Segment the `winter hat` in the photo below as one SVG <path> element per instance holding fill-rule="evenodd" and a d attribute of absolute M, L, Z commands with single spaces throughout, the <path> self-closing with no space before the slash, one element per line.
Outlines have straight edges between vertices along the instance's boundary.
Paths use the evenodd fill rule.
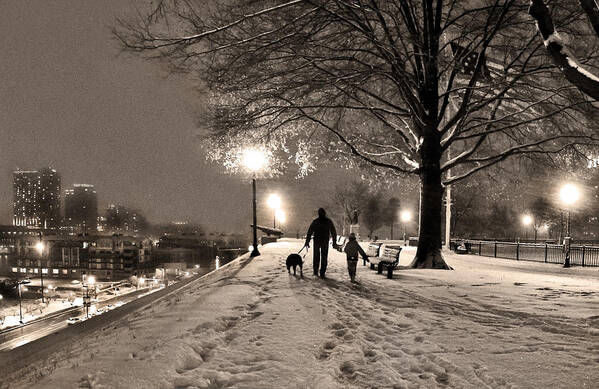
<path fill-rule="evenodd" d="M 353 232 L 349 234 L 349 240 L 356 240 L 356 237 L 355 232 L 354 234 Z"/>

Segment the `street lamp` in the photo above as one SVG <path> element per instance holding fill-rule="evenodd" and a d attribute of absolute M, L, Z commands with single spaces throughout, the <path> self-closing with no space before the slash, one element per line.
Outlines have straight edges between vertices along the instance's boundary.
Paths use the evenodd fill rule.
<path fill-rule="evenodd" d="M 86 288 L 86 294 L 84 297 L 84 305 L 86 308 L 86 318 L 89 318 L 89 308 L 91 304 L 89 293 L 89 287 L 94 285 L 95 283 L 95 278 L 93 275 L 89 275 L 91 276 L 86 277 L 86 284 L 84 285 Z"/>
<path fill-rule="evenodd" d="M 403 226 L 403 235 L 404 245 L 406 245 L 406 225 L 411 221 L 412 215 L 410 211 L 408 210 L 402 210 L 400 214 L 400 218 L 402 222 Z"/>
<path fill-rule="evenodd" d="M 256 191 L 256 173 L 265 165 L 265 157 L 263 153 L 257 150 L 251 149 L 246 149 L 243 153 L 242 163 L 251 172 L 253 173 L 252 182 L 253 204 L 253 249 L 250 255 L 252 257 L 259 256 L 260 254 L 258 250 L 257 234 Z"/>
<path fill-rule="evenodd" d="M 44 297 L 43 276 L 43 270 L 42 259 L 44 248 L 44 244 L 42 240 L 42 236 L 40 232 L 39 237 L 39 242 L 36 244 L 36 248 L 39 254 L 39 269 L 40 273 L 41 293 L 41 298 L 43 304 L 44 302 Z"/>
<path fill-rule="evenodd" d="M 24 324 L 23 321 L 22 310 L 21 297 L 22 299 L 21 290 L 21 285 L 25 284 L 29 284 L 31 282 L 28 280 L 17 281 L 18 287 L 19 307 L 20 324 Z"/>
<path fill-rule="evenodd" d="M 566 236 L 564 240 L 565 259 L 563 267 L 570 267 L 570 246 L 571 240 L 570 211 L 570 207 L 578 200 L 579 196 L 579 192 L 577 187 L 571 184 L 565 184 L 560 191 L 560 197 L 561 201 L 565 204 L 567 212 L 566 232 Z"/>
<path fill-rule="evenodd" d="M 268 197 L 267 202 L 268 206 L 273 209 L 273 228 L 276 228 L 277 211 L 280 210 L 281 204 L 281 199 L 279 195 L 275 194 L 272 194 Z"/>
<path fill-rule="evenodd" d="M 532 224 L 533 220 L 531 216 L 527 214 L 522 217 L 522 222 L 525 227 L 525 240 L 528 240 L 528 226 L 530 226 Z M 535 236 L 535 240 L 536 242 L 536 238 Z"/>

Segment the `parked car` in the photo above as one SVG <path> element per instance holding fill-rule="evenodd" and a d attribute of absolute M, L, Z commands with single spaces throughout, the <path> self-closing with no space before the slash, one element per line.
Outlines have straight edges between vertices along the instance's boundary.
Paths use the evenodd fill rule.
<path fill-rule="evenodd" d="M 67 319 L 67 324 L 70 325 L 76 324 L 82 322 L 83 320 L 79 317 L 71 317 Z"/>

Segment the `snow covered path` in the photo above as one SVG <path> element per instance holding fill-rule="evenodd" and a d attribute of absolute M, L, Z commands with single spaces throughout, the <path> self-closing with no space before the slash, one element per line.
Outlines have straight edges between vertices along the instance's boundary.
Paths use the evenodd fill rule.
<path fill-rule="evenodd" d="M 358 273 L 359 285 L 350 284 L 343 255 L 332 250 L 327 280 L 312 277 L 311 260 L 306 256 L 305 279 L 288 275 L 284 266 L 286 256 L 301 246 L 300 241 L 288 240 L 262 247 L 262 255 L 251 260 L 243 257 L 186 289 L 116 323 L 91 337 L 73 342 L 72 346 L 39 363 L 5 378 L 1 387 L 20 388 L 88 387 L 93 388 L 491 388 L 599 388 L 599 269 L 563 269 L 557 266 L 469 256 L 448 255 L 448 261 L 456 271 L 416 270 L 398 270 L 391 281 L 359 264 Z M 402 253 L 401 263 L 406 264 L 414 253 L 408 249 Z"/>

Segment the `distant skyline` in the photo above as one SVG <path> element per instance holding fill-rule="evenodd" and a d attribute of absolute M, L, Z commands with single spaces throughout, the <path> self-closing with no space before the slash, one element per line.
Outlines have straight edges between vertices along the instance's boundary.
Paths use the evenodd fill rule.
<path fill-rule="evenodd" d="M 138 208 L 154 223 L 182 220 L 203 224 L 210 229 L 244 231 L 249 223 L 251 201 L 249 183 L 241 177 L 224 175 L 220 167 L 206 162 L 196 143 L 198 118 L 195 109 L 199 100 L 186 80 L 167 75 L 158 63 L 120 54 L 118 43 L 111 37 L 110 28 L 115 16 L 132 12 L 131 2 L 118 1 L 37 1 L 3 1 L 0 16 L 0 85 L 0 224 L 10 224 L 12 217 L 12 172 L 17 169 L 35 169 L 51 166 L 62 174 L 64 189 L 75 183 L 93 184 L 97 190 L 99 211 L 112 202 Z M 309 202 L 300 206 L 310 213 L 313 207 Z M 267 190 L 268 183 L 261 182 L 258 191 Z M 303 213 L 302 209 L 290 210 L 288 214 Z M 310 186 L 298 186 L 303 190 L 310 190 Z M 293 177 L 286 180 L 295 185 Z"/>

